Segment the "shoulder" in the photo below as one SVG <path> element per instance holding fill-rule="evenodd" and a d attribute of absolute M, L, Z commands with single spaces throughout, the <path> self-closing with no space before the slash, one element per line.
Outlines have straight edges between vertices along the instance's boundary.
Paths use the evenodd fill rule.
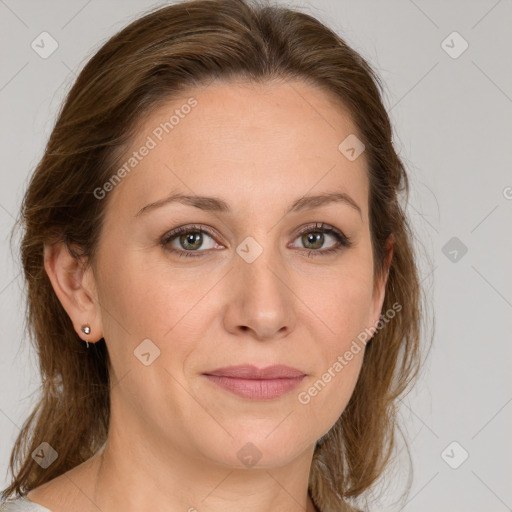
<path fill-rule="evenodd" d="M 0 512 L 52 512 L 51 510 L 41 505 L 31 501 L 25 497 L 19 497 L 15 499 L 8 500 L 0 504 Z"/>
<path fill-rule="evenodd" d="M 91 494 L 92 491 L 91 486 L 95 480 L 90 476 L 91 459 L 46 482 L 32 489 L 25 495 L 19 497 L 11 502 L 7 501 L 5 504 L 0 504 L 0 512 L 37 512 L 74 511 L 74 512 L 91 510 L 90 500 L 84 498 L 84 495 Z"/>

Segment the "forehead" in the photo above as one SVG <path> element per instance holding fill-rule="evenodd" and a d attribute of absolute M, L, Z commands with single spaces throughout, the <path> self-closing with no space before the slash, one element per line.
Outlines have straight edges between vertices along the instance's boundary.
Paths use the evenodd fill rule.
<path fill-rule="evenodd" d="M 258 84 L 242 82 L 217 82 L 205 87 L 192 88 L 174 99 L 162 103 L 140 122 L 134 139 L 120 162 L 128 171 L 111 198 L 117 206 L 132 215 L 147 202 L 154 201 L 174 191 L 191 194 L 222 196 L 236 208 L 246 203 L 249 198 L 267 205 L 269 197 L 287 202 L 288 195 L 292 198 L 327 190 L 342 190 L 351 194 L 363 208 L 367 197 L 367 175 L 365 154 L 351 162 L 340 150 L 338 145 L 348 137 L 357 134 L 357 129 L 348 111 L 331 96 L 315 86 L 296 81 L 289 82 Z"/>

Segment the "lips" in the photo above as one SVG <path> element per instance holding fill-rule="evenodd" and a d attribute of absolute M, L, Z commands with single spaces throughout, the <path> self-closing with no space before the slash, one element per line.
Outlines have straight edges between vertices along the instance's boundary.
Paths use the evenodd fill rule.
<path fill-rule="evenodd" d="M 228 377 L 242 379 L 252 379 L 257 380 L 293 378 L 302 377 L 306 375 L 304 372 L 292 367 L 283 365 L 275 365 L 260 369 L 253 365 L 239 365 L 220 368 L 211 371 L 205 372 L 205 375 Z"/>
<path fill-rule="evenodd" d="M 221 368 L 203 374 L 207 380 L 225 390 L 242 398 L 254 400 L 264 400 L 277 399 L 286 394 L 299 385 L 306 376 L 306 374 L 298 369 L 282 365 L 275 365 L 260 369 L 252 365 L 241 365 Z"/>

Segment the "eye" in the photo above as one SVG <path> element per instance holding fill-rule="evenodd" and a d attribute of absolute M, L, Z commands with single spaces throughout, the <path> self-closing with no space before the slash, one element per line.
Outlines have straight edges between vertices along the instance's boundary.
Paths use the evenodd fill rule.
<path fill-rule="evenodd" d="M 307 257 L 332 254 L 337 252 L 352 245 L 351 240 L 339 230 L 331 226 L 322 223 L 312 226 L 308 226 L 302 230 L 299 236 L 296 240 L 300 240 L 305 246 L 304 249 L 308 251 Z M 327 235 L 335 240 L 336 243 L 332 246 L 323 250 L 319 250 L 325 242 L 325 235 Z"/>
<path fill-rule="evenodd" d="M 213 249 L 216 245 L 214 238 L 216 236 L 208 227 L 195 226 L 183 226 L 175 229 L 164 235 L 160 243 L 167 251 L 175 253 L 180 257 L 201 257 L 206 250 L 201 251 L 200 248 L 207 249 Z M 326 255 L 335 253 L 351 246 L 352 242 L 349 238 L 336 228 L 322 223 L 310 226 L 306 226 L 300 233 L 296 240 L 300 239 L 305 246 L 299 250 L 308 251 L 307 257 Z M 319 250 L 325 244 L 325 235 L 327 235 L 335 240 L 335 244 L 327 249 Z M 211 239 L 210 247 L 204 247 L 204 235 Z"/>
<path fill-rule="evenodd" d="M 203 244 L 204 235 L 208 236 L 213 242 L 213 233 L 201 226 L 184 226 L 171 231 L 162 238 L 161 245 L 165 246 L 166 250 L 177 254 L 181 257 L 197 257 L 201 254 L 192 254 L 195 252 L 205 252 L 203 251 L 197 251 Z M 179 247 L 173 246 L 172 243 L 175 239 Z M 211 246 L 210 247 L 206 247 L 206 249 L 215 248 Z"/>

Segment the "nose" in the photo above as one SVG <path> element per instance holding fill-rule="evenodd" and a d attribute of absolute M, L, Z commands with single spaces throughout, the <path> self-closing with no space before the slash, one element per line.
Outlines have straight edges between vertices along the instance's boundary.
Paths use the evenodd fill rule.
<path fill-rule="evenodd" d="M 260 256 L 250 264 L 241 258 L 235 263 L 235 267 L 228 277 L 224 321 L 226 329 L 234 335 L 251 335 L 254 339 L 261 340 L 279 339 L 288 335 L 294 329 L 296 318 L 294 307 L 296 301 L 290 277 L 283 266 L 279 265 L 269 250 L 264 250 Z"/>

